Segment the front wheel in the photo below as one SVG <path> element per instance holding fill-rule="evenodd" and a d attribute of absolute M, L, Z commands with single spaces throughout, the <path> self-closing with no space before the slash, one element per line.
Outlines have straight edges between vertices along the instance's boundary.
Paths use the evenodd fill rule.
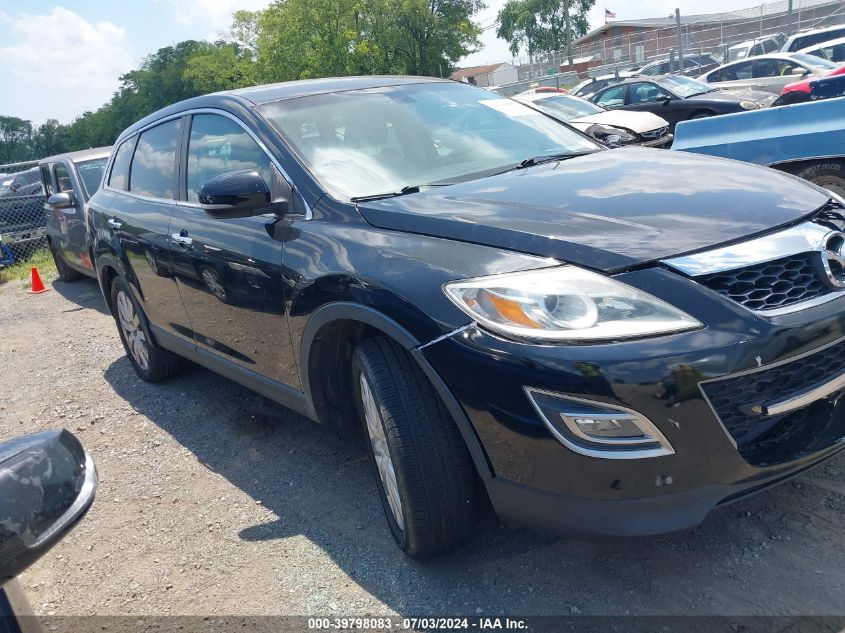
<path fill-rule="evenodd" d="M 795 174 L 809 181 L 836 194 L 841 197 L 845 198 L 845 161 L 824 160 L 805 167 Z"/>
<path fill-rule="evenodd" d="M 403 349 L 385 338 L 378 337 L 363 341 L 355 351 L 352 364 L 352 391 L 369 443 L 369 452 L 377 477 L 377 484 L 389 527 L 398 545 L 411 557 L 424 558 L 445 553 L 461 545 L 473 535 L 479 517 L 479 484 L 472 460 L 458 429 L 428 380 Z"/>

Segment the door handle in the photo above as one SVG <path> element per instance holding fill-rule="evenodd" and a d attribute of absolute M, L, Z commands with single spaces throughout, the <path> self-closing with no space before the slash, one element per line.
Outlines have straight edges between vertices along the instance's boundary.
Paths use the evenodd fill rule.
<path fill-rule="evenodd" d="M 122 223 L 114 217 L 110 218 L 109 218 L 107 222 L 109 226 L 110 227 L 117 230 L 121 228 L 122 227 Z"/>
<path fill-rule="evenodd" d="M 176 243 L 184 247 L 191 247 L 193 240 L 188 235 L 186 230 L 182 230 L 181 232 L 172 234 L 171 239 Z"/>

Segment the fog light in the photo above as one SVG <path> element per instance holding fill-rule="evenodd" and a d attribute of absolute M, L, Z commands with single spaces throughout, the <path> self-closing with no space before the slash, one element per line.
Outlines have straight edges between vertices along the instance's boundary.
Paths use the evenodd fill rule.
<path fill-rule="evenodd" d="M 573 422 L 584 434 L 592 438 L 643 438 L 644 434 L 631 418 L 615 417 L 602 418 L 597 416 L 583 418 L 579 417 L 574 418 Z M 560 417 L 564 417 L 562 413 Z"/>
<path fill-rule="evenodd" d="M 526 394 L 550 432 L 562 443 L 573 451 L 587 456 L 614 459 L 632 459 L 672 455 L 674 451 L 668 441 L 649 419 L 633 410 L 532 388 L 525 387 Z"/>

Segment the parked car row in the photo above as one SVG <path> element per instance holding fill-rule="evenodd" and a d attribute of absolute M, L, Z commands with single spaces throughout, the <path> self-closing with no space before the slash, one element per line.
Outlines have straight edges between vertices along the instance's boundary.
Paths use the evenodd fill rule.
<path fill-rule="evenodd" d="M 680 62 L 665 58 L 585 80 L 573 87 L 570 94 L 592 100 L 595 94 L 607 87 L 635 77 L 673 74 L 689 76 L 723 89 L 733 91 L 759 90 L 781 95 L 787 86 L 799 80 L 804 81 L 845 72 L 842 65 L 845 60 L 845 25 L 802 31 L 786 38 L 782 33 L 732 45 L 728 50 L 721 65 L 715 57 L 706 54 L 684 55 L 683 70 L 679 68 Z"/>

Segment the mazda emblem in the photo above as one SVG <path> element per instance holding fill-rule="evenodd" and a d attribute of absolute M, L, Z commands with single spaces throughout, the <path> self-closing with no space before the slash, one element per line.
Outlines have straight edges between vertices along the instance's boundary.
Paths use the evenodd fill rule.
<path fill-rule="evenodd" d="M 837 231 L 829 233 L 823 238 L 821 246 L 822 260 L 828 279 L 833 286 L 838 287 L 845 287 L 845 233 Z"/>

